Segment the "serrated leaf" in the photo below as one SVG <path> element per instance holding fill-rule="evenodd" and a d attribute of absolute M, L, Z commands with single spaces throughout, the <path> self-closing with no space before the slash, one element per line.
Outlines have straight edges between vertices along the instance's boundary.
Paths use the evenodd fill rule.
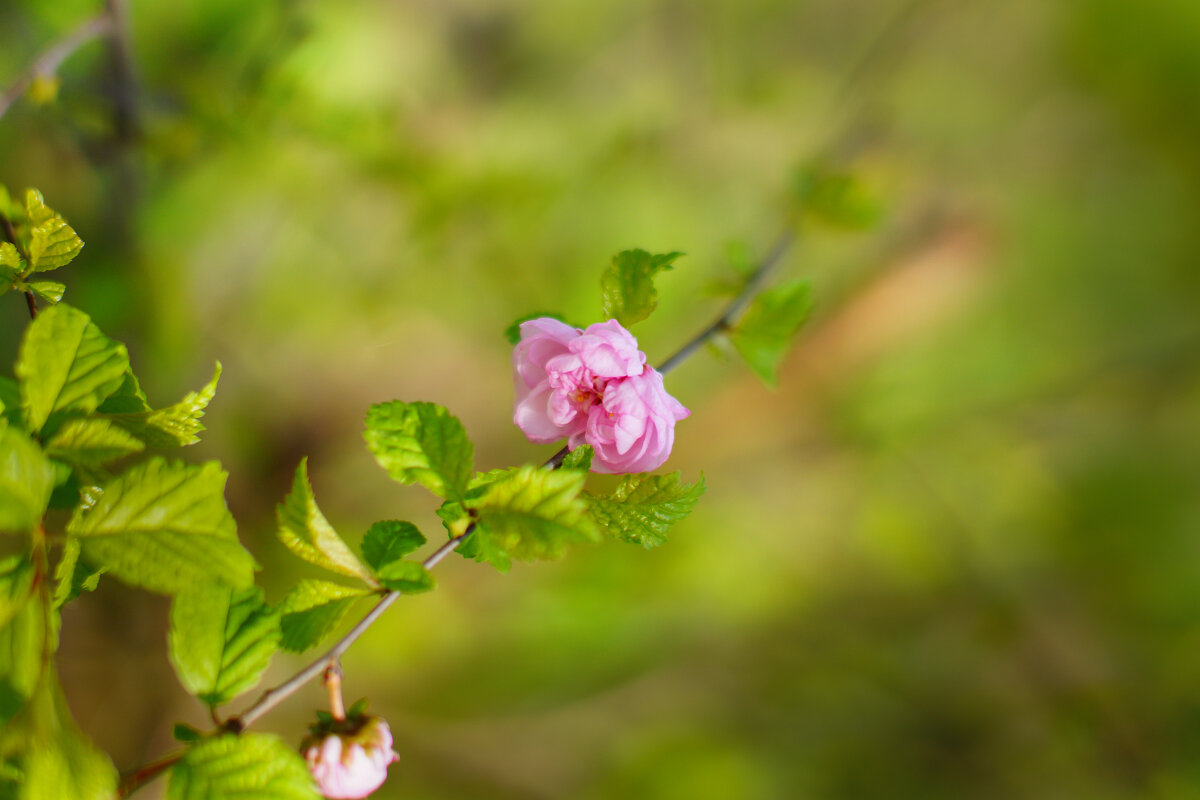
<path fill-rule="evenodd" d="M 368 411 L 364 436 L 368 447 L 378 462 L 392 478 L 402 483 L 419 483 L 435 494 L 446 499 L 459 499 L 466 489 L 473 467 L 473 447 L 460 421 L 443 407 L 426 402 L 408 403 L 393 401 L 372 406 Z"/>
<path fill-rule="evenodd" d="M 426 592 L 432 590 L 436 584 L 432 575 L 422 564 L 412 561 L 397 560 L 384 565 L 378 572 L 379 581 L 386 589 L 412 594 Z"/>
<path fill-rule="evenodd" d="M 67 265 L 77 256 L 84 246 L 83 242 L 71 226 L 59 216 L 55 216 L 31 228 L 29 254 L 33 272 L 49 271 Z"/>
<path fill-rule="evenodd" d="M 39 432 L 52 412 L 67 410 L 91 413 L 121 384 L 129 363 L 125 347 L 105 336 L 85 313 L 66 305 L 60 304 L 43 310 L 29 325 L 22 343 L 16 369 L 26 421 L 32 431 Z"/>
<path fill-rule="evenodd" d="M 760 295 L 754 302 L 729 336 L 731 343 L 755 373 L 768 385 L 773 387 L 777 384 L 779 368 L 795 334 L 806 321 L 811 310 L 809 285 L 803 281 L 796 281 L 776 287 Z"/>
<path fill-rule="evenodd" d="M 104 570 L 90 566 L 80 559 L 81 545 L 78 539 L 68 538 L 64 544 L 62 553 L 55 570 L 55 589 L 52 606 L 57 609 L 74 599 L 85 591 L 94 591 Z"/>
<path fill-rule="evenodd" d="M 179 402 L 158 410 L 150 409 L 135 377 L 130 373 L 123 377 L 121 386 L 98 410 L 109 415 L 110 419 L 152 447 L 161 449 L 191 445 L 199 442 L 199 434 L 205 430 L 200 420 L 214 396 L 223 367 L 217 362 L 212 379 L 198 391 L 190 392 Z"/>
<path fill-rule="evenodd" d="M 571 451 L 563 458 L 560 469 L 575 470 L 586 472 L 590 470 L 594 454 L 594 450 L 591 445 L 581 445 Z"/>
<path fill-rule="evenodd" d="M 172 604 L 168 642 L 170 659 L 183 686 L 203 702 L 214 707 L 227 702 L 255 685 L 279 647 L 281 636 L 278 613 L 264 602 L 262 588 L 233 589 L 216 585 L 177 594 Z"/>
<path fill-rule="evenodd" d="M 654 285 L 654 277 L 658 272 L 671 269 L 674 261 L 684 254 L 678 252 L 651 254 L 641 248 L 619 252 L 601 277 L 602 299 L 602 317 L 615 319 L 625 327 L 647 318 L 657 306 L 657 291 Z"/>
<path fill-rule="evenodd" d="M 377 571 L 384 566 L 400 559 L 419 548 L 426 543 L 426 538 L 415 525 L 410 522 L 393 520 L 378 521 L 371 525 L 363 539 L 361 547 L 364 559 L 371 568 Z"/>
<path fill-rule="evenodd" d="M 28 288 L 33 291 L 36 295 L 52 305 L 61 302 L 65 292 L 65 284 L 52 281 L 34 281 L 27 284 Z"/>
<path fill-rule="evenodd" d="M 586 506 L 580 495 L 587 474 L 575 470 L 553 471 L 527 465 L 498 480 L 483 486 L 476 497 L 473 492 L 463 504 L 477 514 L 475 534 L 478 560 L 486 560 L 500 567 L 493 559 L 496 549 L 517 560 L 560 558 L 570 544 L 592 543 L 598 540 L 598 534 L 587 513 Z"/>
<path fill-rule="evenodd" d="M 368 594 L 367 590 L 357 587 L 349 587 L 331 582 L 305 579 L 301 581 L 284 599 L 279 608 L 281 616 L 282 648 L 292 652 L 301 652 L 315 646 L 334 629 L 357 600 Z"/>
<path fill-rule="evenodd" d="M 613 492 L 605 495 L 586 494 L 585 498 L 593 519 L 603 533 L 619 540 L 651 548 L 667 542 L 666 533 L 672 525 L 686 517 L 692 510 L 705 489 L 703 477 L 693 485 L 681 482 L 680 472 L 664 475 L 635 474 L 624 477 Z"/>
<path fill-rule="evenodd" d="M 514 345 L 518 344 L 521 338 L 521 334 L 520 327 L 523 322 L 541 318 L 551 318 L 565 323 L 566 321 L 562 315 L 552 312 L 539 312 L 524 315 L 518 318 L 505 329 L 505 337 L 509 344 Z"/>
<path fill-rule="evenodd" d="M 251 585 L 256 564 L 237 539 L 235 523 L 224 501 L 226 474 L 215 461 L 196 466 L 154 458 L 129 469 L 105 486 L 102 494 L 90 509 L 76 508 L 66 532 L 81 539 L 84 557 L 123 581 L 156 592 L 175 594 L 203 584 L 220 582 L 237 588 Z"/>
<path fill-rule="evenodd" d="M 64 422 L 46 443 L 46 455 L 73 465 L 96 467 L 108 462 L 143 450 L 145 445 L 131 434 L 111 421 L 101 417 L 72 418 Z"/>
<path fill-rule="evenodd" d="M 55 484 L 55 470 L 36 443 L 23 432 L 4 421 L 0 421 L 0 532 L 17 533 L 29 532 L 39 524 L 46 509 Z"/>
<path fill-rule="evenodd" d="M 239 735 L 226 734 L 197 741 L 171 770 L 166 794 L 167 800 L 320 800 L 304 760 L 292 747 L 273 735 L 256 733 L 243 733 Z"/>
<path fill-rule="evenodd" d="M 333 528 L 317 506 L 307 472 L 307 458 L 303 458 L 299 464 L 294 477 L 293 490 L 277 508 L 277 534 L 280 541 L 299 557 L 311 563 L 337 573 L 360 579 L 372 586 L 375 581 L 370 570 L 362 564 Z"/>

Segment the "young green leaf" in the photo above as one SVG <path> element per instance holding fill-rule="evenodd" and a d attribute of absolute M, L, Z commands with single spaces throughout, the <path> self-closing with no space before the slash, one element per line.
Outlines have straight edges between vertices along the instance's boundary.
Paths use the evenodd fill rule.
<path fill-rule="evenodd" d="M 154 458 L 134 466 L 105 486 L 100 498 L 89 508 L 76 508 L 66 532 L 81 539 L 84 557 L 123 581 L 153 591 L 170 594 L 189 590 L 201 584 L 218 582 L 239 588 L 251 585 L 256 564 L 237 539 L 235 523 L 224 501 L 226 474 L 215 461 L 196 466 Z"/>
<path fill-rule="evenodd" d="M 297 468 L 292 491 L 277 508 L 277 534 L 280 541 L 302 559 L 331 571 L 362 580 L 369 585 L 374 585 L 374 579 L 370 570 L 362 564 L 330 524 L 317 506 L 307 472 L 307 458 L 303 458 Z"/>
<path fill-rule="evenodd" d="M 23 709 L 43 678 L 43 656 L 47 649 L 48 628 L 43 604 L 32 601 L 18 605 L 6 624 L 0 628 L 0 752 L 2 752 L 5 736 L 12 726 L 7 724 Z"/>
<path fill-rule="evenodd" d="M 39 297 L 51 305 L 61 302 L 66 289 L 65 284 L 58 282 L 48 281 L 32 281 L 27 284 L 28 288 L 32 291 Z"/>
<path fill-rule="evenodd" d="M 398 560 L 384 565 L 378 572 L 379 581 L 386 589 L 412 594 L 429 591 L 436 587 L 435 581 L 432 575 L 422 564 L 412 561 Z"/>
<path fill-rule="evenodd" d="M 161 449 L 191 445 L 199 442 L 199 433 L 206 429 L 199 421 L 214 396 L 223 368 L 218 361 L 211 380 L 198 391 L 189 393 L 177 403 L 158 410 L 150 409 L 136 379 L 130 372 L 125 375 L 121 385 L 99 410 L 110 415 L 110 419 L 152 447 Z"/>
<path fill-rule="evenodd" d="M 255 685 L 280 645 L 281 633 L 278 613 L 264 602 L 262 588 L 234 589 L 218 585 L 199 588 L 176 595 L 172 604 L 168 642 L 170 659 L 184 687 L 212 708 L 227 702 Z"/>
<path fill-rule="evenodd" d="M 26 195 L 26 210 L 31 228 L 29 250 L 31 265 L 34 271 L 44 271 L 54 269 L 65 265 L 75 258 L 83 247 L 83 243 L 74 231 L 57 212 L 45 205 L 43 197 L 37 189 L 28 189 Z"/>
<path fill-rule="evenodd" d="M 23 269 L 22 261 L 16 248 L 11 242 L 0 242 L 0 294 L 9 289 L 17 282 Z"/>
<path fill-rule="evenodd" d="M 172 767 L 166 793 L 167 800 L 321 800 L 302 757 L 292 747 L 273 735 L 256 733 L 226 734 L 200 740 L 191 746 L 180 761 Z"/>
<path fill-rule="evenodd" d="M 10 378 L 0 376 L 0 413 L 5 420 L 15 427 L 24 428 L 23 414 L 21 409 L 20 392 L 17 382 Z"/>
<path fill-rule="evenodd" d="M 774 387 L 778 380 L 778 370 L 793 337 L 806 320 L 811 310 L 809 285 L 801 280 L 781 285 L 760 295 L 750 307 L 744 317 L 730 334 L 730 341 L 754 372 L 769 386 Z"/>
<path fill-rule="evenodd" d="M 804 218 L 838 228 L 849 230 L 867 229 L 875 225 L 882 215 L 881 205 L 861 180 L 852 174 L 826 164 L 816 163 L 807 165 L 797 172 L 793 184 L 793 193 L 796 205 Z"/>
<path fill-rule="evenodd" d="M 365 561 L 373 569 L 377 571 L 387 564 L 400 559 L 419 548 L 426 543 L 426 539 L 415 525 L 407 521 L 388 520 L 377 522 L 371 525 L 362 542 L 362 551 Z"/>
<path fill-rule="evenodd" d="M 585 472 L 590 470 L 594 454 L 594 450 L 591 445 L 581 445 L 572 450 L 563 458 L 560 469 L 573 470 L 579 470 Z"/>
<path fill-rule="evenodd" d="M 4 627 L 31 599 L 35 571 L 28 553 L 18 553 L 7 557 L 0 562 L 0 628 Z"/>
<path fill-rule="evenodd" d="M 32 431 L 39 432 L 52 412 L 66 410 L 88 413 L 96 410 L 100 403 L 120 386 L 129 363 L 125 347 L 105 336 L 86 314 L 66 305 L 60 304 L 44 310 L 30 323 L 21 346 L 16 369 L 26 419 Z"/>
<path fill-rule="evenodd" d="M 366 589 L 346 586 L 330 582 L 306 579 L 301 581 L 284 599 L 279 607 L 281 617 L 282 647 L 291 652 L 301 652 L 316 645 L 335 628 L 356 601 L 369 593 Z"/>
<path fill-rule="evenodd" d="M 673 524 L 683 519 L 690 513 L 705 489 L 703 476 L 696 484 L 682 483 L 679 472 L 666 475 L 637 474 L 625 476 L 612 493 L 605 495 L 584 495 L 591 514 L 601 531 L 616 539 L 650 548 L 666 543 L 666 533 Z"/>
<path fill-rule="evenodd" d="M 497 549 L 507 556 L 525 560 L 559 558 L 570 544 L 597 542 L 598 534 L 586 512 L 586 505 L 580 496 L 587 474 L 575 470 L 553 471 L 527 465 L 470 493 L 463 504 L 478 515 L 474 535 L 477 560 L 486 560 L 503 569 L 494 557 Z"/>
<path fill-rule="evenodd" d="M 46 509 L 55 483 L 55 470 L 36 443 L 23 432 L 4 421 L 0 421 L 0 533 L 28 532 L 39 524 Z"/>
<path fill-rule="evenodd" d="M 80 560 L 81 546 L 79 539 L 69 538 L 64 543 L 61 555 L 55 570 L 55 588 L 52 605 L 57 609 L 79 596 L 85 591 L 94 591 L 104 570 L 93 567 Z"/>
<path fill-rule="evenodd" d="M 619 252 L 601 277 L 602 299 L 602 315 L 607 319 L 613 318 L 626 327 L 647 317 L 656 309 L 658 297 L 654 284 L 654 277 L 658 272 L 671 269 L 674 261 L 684 254 L 678 252 L 651 254 L 641 248 Z"/>
<path fill-rule="evenodd" d="M 96 467 L 108 462 L 143 450 L 145 446 L 141 441 L 111 421 L 102 417 L 70 418 L 59 427 L 46 443 L 46 455 L 72 465 Z"/>
<path fill-rule="evenodd" d="M 368 447 L 378 462 L 392 478 L 402 483 L 419 483 L 435 494 L 446 499 L 459 499 L 465 491 L 472 472 L 473 447 L 460 421 L 443 407 L 430 403 L 392 401 L 372 406 L 368 411 L 364 436 Z"/>

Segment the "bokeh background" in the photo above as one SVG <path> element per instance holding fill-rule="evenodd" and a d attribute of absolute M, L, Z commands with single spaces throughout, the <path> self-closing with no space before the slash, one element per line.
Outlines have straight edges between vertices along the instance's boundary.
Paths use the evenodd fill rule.
<path fill-rule="evenodd" d="M 783 273 L 812 280 L 818 310 L 771 392 L 733 359 L 703 352 L 671 376 L 668 387 L 692 409 L 669 466 L 710 485 L 694 515 L 654 552 L 614 543 L 502 574 L 455 557 L 438 570 L 439 591 L 405 600 L 346 657 L 347 689 L 390 719 L 401 756 L 380 798 L 1200 798 L 1200 6 L 1193 0 L 1050 2 L 1043 0 L 529 0 L 131 0 L 133 104 L 104 44 L 91 43 L 64 64 L 56 102 L 19 101 L 0 121 L 0 183 L 39 187 L 88 243 L 65 275 L 67 298 L 128 346 L 152 401 L 168 403 L 226 367 L 204 439 L 186 457 L 221 460 L 230 471 L 228 498 L 272 600 L 309 571 L 273 540 L 273 511 L 306 453 L 320 504 L 353 542 L 376 518 L 411 518 L 436 540 L 440 530 L 427 494 L 391 483 L 363 448 L 359 427 L 368 404 L 393 398 L 443 402 L 465 421 L 483 469 L 546 458 L 512 426 L 506 324 L 530 310 L 556 310 L 583 322 L 599 317 L 598 275 L 613 253 L 632 246 L 689 253 L 661 282 L 661 310 L 635 332 L 658 361 L 716 315 L 733 266 L 763 253 L 785 223 L 796 169 L 821 158 L 845 166 L 879 204 L 879 224 L 862 231 L 804 226 Z M 78 720 L 124 770 L 169 751 L 172 722 L 207 723 L 176 682 L 165 656 L 166 604 L 108 581 L 67 613 L 59 667 Z M 101 9 L 95 0 L 5 0 L 0 5 L 0 85 L 17 75 L 44 46 Z M 315 685 L 267 718 L 265 727 L 297 741 L 322 693 Z M 0 353 L 11 362 L 26 316 L 20 296 L 0 298 Z M 276 683 L 302 662 L 279 655 L 266 677 Z"/>

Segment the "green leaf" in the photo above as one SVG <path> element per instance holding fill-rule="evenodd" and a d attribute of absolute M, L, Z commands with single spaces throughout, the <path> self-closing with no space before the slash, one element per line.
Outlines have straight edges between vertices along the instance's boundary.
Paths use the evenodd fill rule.
<path fill-rule="evenodd" d="M 398 560 L 384 565 L 378 572 L 380 582 L 386 589 L 412 594 L 429 591 L 436 587 L 435 581 L 432 575 L 422 564 L 412 561 Z"/>
<path fill-rule="evenodd" d="M 16 381 L 10 378 L 0 376 L 0 402 L 3 418 L 15 427 L 24 428 L 24 422 L 22 413 L 19 387 Z"/>
<path fill-rule="evenodd" d="M 304 760 L 295 749 L 272 734 L 243 733 L 239 735 L 225 734 L 197 741 L 171 770 L 166 794 L 167 800 L 320 800 Z"/>
<path fill-rule="evenodd" d="M 364 537 L 362 544 L 362 551 L 365 561 L 377 571 L 387 564 L 400 559 L 419 548 L 426 543 L 426 538 L 414 524 L 405 521 L 387 520 L 373 523 Z"/>
<path fill-rule="evenodd" d="M 0 532 L 29 532 L 39 524 L 46 509 L 55 484 L 55 469 L 45 457 L 36 443 L 23 432 L 4 421 L 0 421 Z"/>
<path fill-rule="evenodd" d="M 278 608 L 281 614 L 282 648 L 292 652 L 301 652 L 315 646 L 334 629 L 357 600 L 370 593 L 363 588 L 346 586 L 330 582 L 306 579 L 301 581 L 284 599 Z"/>
<path fill-rule="evenodd" d="M 52 305 L 61 302 L 65 292 L 66 286 L 62 283 L 51 281 L 34 281 L 27 284 L 28 288 L 41 298 Z"/>
<path fill-rule="evenodd" d="M 60 608 L 86 591 L 93 591 L 97 588 L 100 576 L 105 570 L 92 567 L 80 559 L 81 545 L 79 539 L 69 538 L 65 542 L 61 556 L 55 570 L 56 583 L 53 601 L 54 608 Z"/>
<path fill-rule="evenodd" d="M 500 568 L 505 559 L 494 560 L 496 550 L 520 560 L 560 558 L 570 544 L 598 542 L 598 534 L 587 513 L 586 505 L 580 496 L 587 474 L 574 470 L 548 470 L 528 464 L 493 482 L 480 487 L 466 498 L 464 505 L 478 515 L 474 534 L 477 560 L 486 560 Z"/>
<path fill-rule="evenodd" d="M 184 723 L 176 723 L 173 727 L 172 732 L 172 736 L 176 741 L 187 744 L 196 742 L 203 738 L 203 733 L 197 729 Z"/>
<path fill-rule="evenodd" d="M 279 615 L 264 602 L 262 588 L 233 589 L 220 586 L 211 586 L 177 594 L 172 603 L 170 632 L 168 637 L 170 658 L 183 686 L 203 702 L 213 707 L 227 702 L 256 684 L 279 646 L 281 637 Z"/>
<path fill-rule="evenodd" d="M 0 629 L 5 626 L 31 601 L 35 571 L 28 553 L 12 554 L 0 562 Z"/>
<path fill-rule="evenodd" d="M 472 472 L 473 447 L 460 421 L 443 407 L 430 403 L 393 401 L 372 406 L 368 411 L 364 436 L 368 447 L 378 462 L 392 478 L 402 483 L 419 483 L 438 496 L 448 499 L 459 499 L 465 491 Z"/>
<path fill-rule="evenodd" d="M 657 306 L 657 291 L 654 285 L 654 277 L 658 272 L 671 269 L 674 261 L 684 254 L 678 252 L 651 254 L 644 250 L 636 249 L 619 252 L 613 259 L 611 265 L 601 276 L 602 300 L 602 317 L 615 319 L 625 327 L 647 318 Z"/>
<path fill-rule="evenodd" d="M 374 585 L 374 579 L 370 570 L 362 564 L 330 524 L 317 506 L 307 472 L 307 457 L 299 463 L 294 479 L 293 490 L 277 508 L 278 537 L 280 541 L 302 559 L 331 571 L 362 580 L 370 585 Z"/>
<path fill-rule="evenodd" d="M 94 412 L 103 400 L 120 386 L 129 363 L 125 346 L 107 338 L 84 312 L 62 304 L 44 310 L 30 323 L 21 346 L 16 371 L 27 421 L 32 432 L 40 431 L 52 412 L 66 410 L 88 413 Z"/>
<path fill-rule="evenodd" d="M 32 601 L 17 604 L 6 624 L 0 628 L 0 743 L 5 742 L 4 735 L 13 717 L 24 708 L 43 677 L 43 656 L 46 651 L 48 628 L 42 604 Z"/>
<path fill-rule="evenodd" d="M 779 368 L 793 337 L 807 319 L 811 310 L 810 287 L 805 281 L 795 281 L 777 287 L 760 295 L 754 302 L 729 336 L 731 343 L 755 373 L 769 386 L 776 387 Z"/>
<path fill-rule="evenodd" d="M 130 372 L 125 375 L 119 389 L 98 410 L 110 414 L 110 419 L 152 447 L 161 449 L 191 445 L 199 442 L 199 434 L 206 429 L 199 421 L 213 398 L 223 367 L 217 362 L 212 379 L 198 391 L 188 393 L 181 401 L 156 411 L 149 407 L 135 377 Z"/>
<path fill-rule="evenodd" d="M 0 289 L 7 292 L 20 277 L 23 267 L 22 261 L 16 247 L 10 242 L 0 242 Z"/>
<path fill-rule="evenodd" d="M 226 474 L 215 461 L 196 466 L 154 458 L 132 467 L 105 486 L 102 494 L 90 509 L 77 507 L 67 527 L 68 533 L 81 539 L 85 558 L 123 581 L 153 591 L 171 594 L 190 590 L 201 584 L 219 582 L 240 588 L 251 585 L 256 562 L 237 540 L 235 523 L 224 501 Z"/>
<path fill-rule="evenodd" d="M 524 322 L 536 319 L 545 318 L 551 318 L 565 323 L 566 321 L 562 315 L 552 312 L 539 312 L 524 315 L 515 320 L 505 330 L 505 337 L 509 344 L 514 345 L 518 344 L 521 338 L 520 326 Z"/>
<path fill-rule="evenodd" d="M 46 271 L 64 266 L 74 259 L 83 247 L 83 243 L 73 229 L 55 212 L 46 206 L 40 191 L 29 189 L 26 196 L 26 208 L 32 228 L 30 238 L 29 254 L 33 271 Z"/>
<path fill-rule="evenodd" d="M 69 419 L 62 424 L 46 444 L 46 455 L 73 465 L 96 467 L 144 449 L 145 445 L 131 434 L 108 419 L 99 417 Z"/>
<path fill-rule="evenodd" d="M 882 215 L 882 208 L 879 202 L 859 179 L 851 173 L 820 163 L 805 166 L 798 171 L 793 183 L 793 195 L 799 210 L 805 219 L 848 230 L 858 230 L 870 228 L 876 224 Z"/>
<path fill-rule="evenodd" d="M 591 445 L 582 445 L 569 452 L 563 459 L 560 469 L 573 470 L 579 470 L 585 472 L 590 470 L 594 454 L 594 451 Z"/>
<path fill-rule="evenodd" d="M 704 478 L 691 485 L 681 482 L 680 472 L 664 475 L 637 474 L 625 476 L 612 493 L 605 495 L 585 495 L 591 515 L 603 533 L 617 539 L 651 548 L 667 542 L 666 534 L 670 527 L 687 516 L 705 490 Z"/>

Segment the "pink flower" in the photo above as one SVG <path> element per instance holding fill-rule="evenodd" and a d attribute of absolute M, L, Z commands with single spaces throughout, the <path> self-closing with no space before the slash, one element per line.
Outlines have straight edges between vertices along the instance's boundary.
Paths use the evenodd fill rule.
<path fill-rule="evenodd" d="M 551 318 L 538 318 L 521 324 L 522 337 L 513 354 L 516 401 L 513 420 L 531 441 L 548 444 L 566 437 L 571 450 L 586 442 L 596 449 L 592 471 L 607 473 L 641 472 L 655 469 L 667 459 L 673 445 L 674 423 L 690 413 L 663 389 L 662 375 L 649 366 L 634 337 L 615 320 L 594 324 L 581 331 Z"/>
<path fill-rule="evenodd" d="M 388 766 L 398 758 L 392 749 L 393 739 L 386 721 L 373 717 L 363 716 L 359 727 L 351 733 L 330 732 L 308 738 L 302 748 L 311 773 L 317 784 L 318 790 L 327 798 L 338 800 L 364 798 L 380 787 L 386 778 Z"/>

